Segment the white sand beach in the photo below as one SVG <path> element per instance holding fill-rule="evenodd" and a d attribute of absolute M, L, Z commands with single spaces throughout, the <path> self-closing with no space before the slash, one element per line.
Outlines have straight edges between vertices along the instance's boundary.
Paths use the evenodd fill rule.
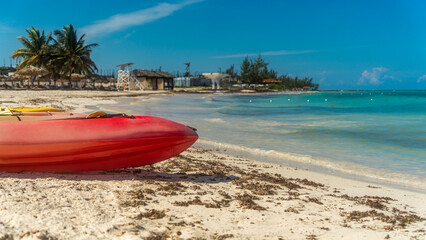
<path fill-rule="evenodd" d="M 150 166 L 97 172 L 73 173 L 40 173 L 26 172 L 16 173 L 0 172 L 0 239 L 426 239 L 426 194 L 387 186 L 348 179 L 331 175 L 228 155 L 215 149 L 194 147 L 171 159 Z M 89 106 L 114 103 L 115 97 L 144 97 L 144 93 L 130 93 L 83 91 L 0 91 L 0 105 L 17 106 L 44 106 L 57 107 L 67 111 L 86 112 L 96 110 Z"/>

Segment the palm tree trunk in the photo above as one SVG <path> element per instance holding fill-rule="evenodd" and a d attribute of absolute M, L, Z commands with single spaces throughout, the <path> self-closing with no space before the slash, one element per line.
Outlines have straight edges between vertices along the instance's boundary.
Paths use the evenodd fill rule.
<path fill-rule="evenodd" d="M 54 77 L 54 81 L 53 79 L 54 84 L 54 88 L 56 88 L 57 84 L 57 79 L 55 75 Z"/>
<path fill-rule="evenodd" d="M 72 88 L 72 75 L 71 77 L 72 73 L 70 70 L 69 77 L 69 88 Z"/>
<path fill-rule="evenodd" d="M 31 87 L 34 87 L 34 83 L 36 76 L 32 76 L 34 77 L 31 77 Z"/>

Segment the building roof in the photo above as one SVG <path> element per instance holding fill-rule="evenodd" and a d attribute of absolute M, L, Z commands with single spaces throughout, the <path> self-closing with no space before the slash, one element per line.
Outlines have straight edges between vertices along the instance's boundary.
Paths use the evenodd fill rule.
<path fill-rule="evenodd" d="M 175 77 L 171 74 L 166 72 L 157 71 L 153 71 L 137 69 L 132 71 L 136 77 L 142 77 L 159 78 L 173 78 Z"/>
<path fill-rule="evenodd" d="M 4 66 L 5 67 L 0 67 L 0 71 L 3 72 L 12 72 L 16 71 L 16 68 L 12 67 L 8 67 Z"/>
<path fill-rule="evenodd" d="M 125 63 L 127 64 L 122 64 L 116 66 L 118 67 L 124 67 L 131 66 L 135 63 Z"/>
<path fill-rule="evenodd" d="M 265 79 L 264 78 L 263 83 L 279 83 L 282 81 L 275 79 Z"/>

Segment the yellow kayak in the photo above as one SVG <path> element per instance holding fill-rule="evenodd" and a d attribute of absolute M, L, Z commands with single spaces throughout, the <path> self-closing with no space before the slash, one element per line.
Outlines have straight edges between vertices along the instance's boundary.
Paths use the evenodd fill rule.
<path fill-rule="evenodd" d="M 55 108 L 49 107 L 11 107 L 9 108 L 11 111 L 28 112 L 61 112 L 61 110 Z"/>

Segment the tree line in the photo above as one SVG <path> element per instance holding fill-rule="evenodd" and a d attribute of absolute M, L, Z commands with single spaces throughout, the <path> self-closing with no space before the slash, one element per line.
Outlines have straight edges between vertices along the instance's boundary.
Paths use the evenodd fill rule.
<path fill-rule="evenodd" d="M 280 83 L 275 83 L 270 85 L 270 88 L 283 90 L 286 89 L 301 89 L 304 87 L 309 87 L 314 90 L 318 90 L 319 84 L 313 83 L 313 79 L 308 77 L 302 78 L 295 77 L 288 75 L 278 75 L 277 71 L 276 71 L 269 67 L 269 63 L 260 55 L 254 58 L 249 58 L 247 55 L 243 60 L 240 67 L 240 73 L 237 72 L 234 65 L 232 65 L 227 69 L 226 69 L 225 73 L 233 77 L 237 76 L 241 81 L 242 83 L 251 84 L 263 84 L 263 80 L 268 79 L 275 79 L 280 81 Z"/>
<path fill-rule="evenodd" d="M 61 77 L 67 77 L 69 80 L 69 86 L 72 87 L 71 75 L 75 73 L 91 75 L 97 70 L 97 66 L 91 58 L 92 49 L 98 45 L 97 43 L 85 44 L 85 33 L 79 37 L 75 28 L 71 25 L 65 26 L 60 30 L 56 30 L 51 33 L 45 34 L 44 30 L 41 31 L 33 27 L 26 29 L 27 37 L 19 36 L 18 39 L 24 47 L 15 50 L 11 56 L 14 59 L 23 59 L 17 67 L 17 71 L 29 66 L 44 68 L 48 71 L 55 82 Z M 34 85 L 34 78 L 31 78 L 31 84 Z"/>

